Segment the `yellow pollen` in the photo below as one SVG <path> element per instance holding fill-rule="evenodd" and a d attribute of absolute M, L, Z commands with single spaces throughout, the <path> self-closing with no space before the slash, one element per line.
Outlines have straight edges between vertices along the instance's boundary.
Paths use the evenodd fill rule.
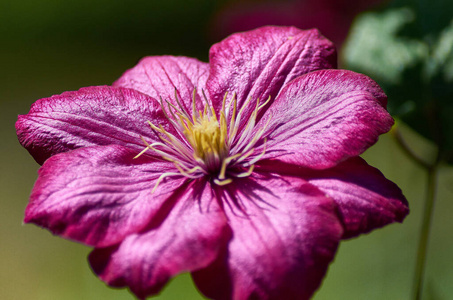
<path fill-rule="evenodd" d="M 219 122 L 215 119 L 211 119 L 206 115 L 204 115 L 191 126 L 184 130 L 184 134 L 194 150 L 194 155 L 205 161 L 208 159 L 222 160 L 228 153 L 228 151 L 225 139 L 226 137 L 224 133 L 227 128 L 221 128 Z"/>
<path fill-rule="evenodd" d="M 232 182 L 234 178 L 238 178 L 250 176 L 254 169 L 254 165 L 264 154 L 266 150 L 266 139 L 264 135 L 268 122 L 256 130 L 256 119 L 259 111 L 269 102 L 270 98 L 260 105 L 259 98 L 248 116 L 245 115 L 245 107 L 251 105 L 251 99 L 247 99 L 238 112 L 237 101 L 235 94 L 226 108 L 226 93 L 220 110 L 217 115 L 214 108 L 210 103 L 203 91 L 205 103 L 203 110 L 198 110 L 196 104 L 196 89 L 193 93 L 191 113 L 189 113 L 181 103 L 177 96 L 177 91 L 175 91 L 176 105 L 166 101 L 168 110 L 165 109 L 164 102 L 161 98 L 161 107 L 167 119 L 176 131 L 176 136 L 165 130 L 162 125 L 156 125 L 149 121 L 150 128 L 157 134 L 161 142 L 148 143 L 142 138 L 146 148 L 135 157 L 141 156 L 146 150 L 151 150 L 162 158 L 173 163 L 176 168 L 177 172 L 166 172 L 159 177 L 153 190 L 154 191 L 163 179 L 173 176 L 183 176 L 194 179 L 206 176 L 210 176 L 216 185 L 226 185 Z M 243 129 L 239 131 L 242 123 Z M 229 116 L 229 122 L 225 116 Z"/>

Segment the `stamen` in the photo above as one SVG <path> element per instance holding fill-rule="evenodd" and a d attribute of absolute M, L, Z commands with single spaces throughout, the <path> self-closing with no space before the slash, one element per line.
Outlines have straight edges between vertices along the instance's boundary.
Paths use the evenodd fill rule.
<path fill-rule="evenodd" d="M 146 152 L 149 148 L 147 147 L 145 147 L 140 153 L 133 157 L 133 159 L 137 159 L 138 158 Z"/>
<path fill-rule="evenodd" d="M 232 179 L 227 179 L 220 181 L 222 180 L 214 179 L 214 183 L 220 186 L 223 186 L 228 184 L 232 182 Z"/>
<path fill-rule="evenodd" d="M 174 164 L 176 168 L 177 168 L 180 173 L 186 177 L 194 179 L 202 177 L 203 175 L 193 175 L 190 173 L 193 173 L 198 170 L 204 171 L 199 167 L 196 167 L 187 171 L 184 171 L 181 167 L 176 161 Z"/>
<path fill-rule="evenodd" d="M 181 103 L 178 97 L 177 93 L 177 89 L 175 87 L 175 99 L 180 109 L 180 112 L 184 112 L 182 113 L 185 114 L 188 118 L 189 116 L 185 108 Z M 194 92 L 195 94 L 195 89 Z"/>
<path fill-rule="evenodd" d="M 267 139 L 265 139 L 264 142 L 263 150 L 260 154 L 250 161 L 244 164 L 244 166 L 252 165 L 254 164 L 261 159 L 264 155 L 266 151 Z"/>
<path fill-rule="evenodd" d="M 237 134 L 238 126 L 235 126 L 236 120 L 237 103 L 237 99 L 234 94 L 232 101 L 231 101 L 233 104 L 233 111 L 231 117 L 229 129 L 230 131 L 230 136 L 228 142 L 228 143 L 230 146 L 233 142 L 236 135 Z M 231 102 L 230 105 L 231 107 Z"/>
<path fill-rule="evenodd" d="M 240 153 L 240 156 L 239 159 L 235 162 L 238 163 L 246 159 L 254 153 L 255 149 L 252 149 L 245 153 L 243 152 Z"/>
<path fill-rule="evenodd" d="M 154 188 L 153 193 L 164 178 L 171 176 L 182 176 L 192 179 L 208 176 L 213 176 L 213 183 L 222 186 L 231 183 L 234 177 L 240 178 L 250 176 L 253 172 L 255 163 L 261 159 L 265 153 L 267 140 L 265 138 L 263 151 L 257 155 L 256 144 L 262 140 L 270 120 L 270 118 L 262 128 L 256 128 L 258 112 L 270 102 L 270 96 L 261 106 L 258 98 L 249 116 L 244 115 L 252 102 L 251 97 L 246 100 L 238 111 L 236 94 L 234 93 L 228 105 L 225 104 L 229 93 L 224 94 L 220 111 L 216 113 L 214 107 L 209 101 L 204 90 L 202 90 L 202 96 L 205 104 L 202 110 L 197 109 L 197 94 L 195 88 L 192 95 L 192 114 L 188 113 L 178 96 L 177 90 L 175 89 L 175 104 L 160 98 L 160 104 L 165 116 L 173 127 L 176 133 L 170 133 L 161 124 L 157 126 L 148 120 L 148 124 L 161 141 L 150 144 L 142 137 L 140 137 L 146 146 L 135 158 L 140 157 L 149 149 L 162 158 L 173 163 L 178 172 L 166 172 L 159 177 Z M 247 171 L 240 173 L 231 171 L 247 167 Z M 226 117 L 230 118 L 228 123 Z"/>
<path fill-rule="evenodd" d="M 156 183 L 151 192 L 152 193 L 154 193 L 158 186 L 162 181 L 165 178 L 171 176 L 178 176 L 182 175 L 180 173 L 170 172 L 166 172 L 159 176 L 159 177 Z"/>
<path fill-rule="evenodd" d="M 211 112 L 214 116 L 215 114 L 215 112 L 212 106 L 209 104 L 208 99 L 204 91 L 204 89 L 202 89 L 202 93 L 205 103 L 205 108 L 204 106 L 205 111 L 209 106 L 211 108 Z"/>
<path fill-rule="evenodd" d="M 195 115 L 196 117 L 196 110 L 195 95 L 196 92 L 194 88 L 194 90 L 192 100 L 192 112 L 193 124 L 195 124 L 197 120 L 196 121 Z"/>
<path fill-rule="evenodd" d="M 240 178 L 247 177 L 251 175 L 254 169 L 255 165 L 251 165 L 248 171 L 243 173 L 240 173 L 234 176 Z"/>
<path fill-rule="evenodd" d="M 258 111 L 262 109 L 264 107 L 270 102 L 271 98 L 271 96 L 269 96 L 267 100 L 262 104 L 258 107 Z"/>

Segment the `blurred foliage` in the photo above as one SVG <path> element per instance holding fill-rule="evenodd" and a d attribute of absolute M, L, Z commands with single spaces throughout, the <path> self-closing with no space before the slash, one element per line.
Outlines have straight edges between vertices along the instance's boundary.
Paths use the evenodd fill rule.
<path fill-rule="evenodd" d="M 396 0 L 388 7 L 378 12 L 364 14 L 358 18 L 353 27 L 343 53 L 345 65 L 349 68 L 370 75 L 383 87 L 389 97 L 389 109 L 392 114 L 406 123 L 421 135 L 435 143 L 439 149 L 441 159 L 449 163 L 453 163 L 453 7 L 453 1 L 447 0 L 422 1 Z"/>
<path fill-rule="evenodd" d="M 176 0 L 156 1 L 138 0 L 134 1 L 114 0 L 103 0 L 91 1 L 87 0 L 69 1 L 48 0 L 38 1 L 19 1 L 8 0 L 0 2 L 0 36 L 9 42 L 44 43 L 66 43 L 83 44 L 88 47 L 99 44 L 125 48 L 140 47 L 146 46 L 158 53 L 198 56 L 207 60 L 207 50 L 211 44 L 206 37 L 206 28 L 213 12 L 223 1 L 195 0 Z M 184 54 L 180 49 L 185 48 Z"/>

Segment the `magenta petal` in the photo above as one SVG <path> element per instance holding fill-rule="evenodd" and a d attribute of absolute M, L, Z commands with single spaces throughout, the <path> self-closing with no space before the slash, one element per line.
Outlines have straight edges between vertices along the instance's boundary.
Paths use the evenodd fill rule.
<path fill-rule="evenodd" d="M 154 193 L 151 192 L 157 180 L 161 174 L 172 169 L 172 163 L 156 161 L 144 155 L 134 160 L 135 151 L 116 145 L 107 146 L 87 147 L 56 155 L 48 159 L 39 171 L 39 176 L 32 191 L 29 204 L 25 214 L 25 222 L 31 222 L 48 229 L 56 234 L 94 246 L 101 247 L 108 246 L 119 242 L 126 236 L 141 230 L 163 209 L 162 205 L 184 181 L 183 177 L 162 182 Z"/>
<path fill-rule="evenodd" d="M 236 93 L 239 108 L 250 96 L 254 103 L 258 98 L 264 101 L 270 96 L 273 101 L 283 86 L 295 78 L 311 71 L 336 67 L 336 53 L 333 44 L 325 38 L 316 30 L 300 30 L 294 27 L 273 27 L 269 26 L 246 32 L 234 34 L 219 43 L 212 46 L 210 52 L 211 74 L 207 83 L 207 88 L 211 96 L 212 101 L 220 104 L 226 92 Z"/>
<path fill-rule="evenodd" d="M 225 246 L 231 235 L 225 215 L 217 202 L 209 185 L 204 180 L 195 181 L 178 194 L 175 205 L 168 215 L 162 216 L 162 222 L 155 224 L 145 232 L 127 237 L 117 248 L 95 249 L 91 254 L 89 259 L 95 273 L 111 286 L 120 287 L 128 286 L 135 295 L 144 300 L 147 296 L 158 293 L 165 283 L 172 277 L 182 272 L 197 270 L 206 266 L 216 259 L 219 253 Z"/>
<path fill-rule="evenodd" d="M 386 96 L 377 84 L 365 75 L 343 70 L 322 70 L 307 74 L 296 79 L 288 84 L 260 121 L 258 128 L 269 122 L 267 126 L 268 138 L 266 158 L 278 157 L 279 160 L 297 165 L 318 169 L 332 167 L 337 163 L 350 157 L 357 156 L 377 141 L 379 135 L 388 131 L 393 124 L 393 120 L 386 110 Z"/>
<path fill-rule="evenodd" d="M 402 222 L 409 212 L 408 203 L 398 186 L 385 178 L 379 170 L 370 166 L 362 159 L 357 157 L 340 164 L 337 167 L 320 172 L 320 175 L 307 180 L 334 199 L 338 206 L 340 214 L 345 227 L 345 232 L 343 238 L 349 238 L 372 230 L 394 222 Z"/>
<path fill-rule="evenodd" d="M 359 157 L 355 157 L 347 160 L 330 169 L 322 170 L 315 170 L 297 167 L 291 164 L 286 164 L 279 161 L 266 161 L 260 162 L 258 169 L 266 172 L 297 176 L 305 179 L 325 193 L 335 201 L 345 230 L 343 238 L 350 238 L 394 222 L 402 222 L 409 212 L 408 203 L 398 186 L 384 177 L 384 176 L 379 170 L 368 165 L 364 160 Z"/>
<path fill-rule="evenodd" d="M 259 179 L 251 177 L 235 181 L 224 187 L 223 199 L 227 204 L 225 210 L 234 234 L 226 253 L 210 266 L 193 274 L 196 284 L 206 296 L 216 299 L 308 299 L 319 286 L 329 264 L 333 258 L 342 234 L 342 226 L 336 214 L 336 207 L 331 199 L 327 197 L 314 186 L 297 177 L 276 177 L 264 176 Z"/>
<path fill-rule="evenodd" d="M 145 137 L 150 143 L 158 140 L 147 123 L 148 119 L 172 131 L 157 101 L 143 94 L 133 90 L 124 88 L 115 88 L 103 86 L 83 88 L 75 92 L 68 92 L 48 98 L 41 99 L 34 103 L 27 115 L 20 115 L 16 124 L 17 135 L 21 144 L 28 150 L 38 163 L 42 164 L 48 157 L 58 153 L 85 146 L 116 144 L 127 146 L 139 152 L 145 147 L 139 136 Z"/>
<path fill-rule="evenodd" d="M 125 72 L 113 85 L 125 87 L 134 89 L 158 99 L 162 98 L 165 101 L 170 101 L 175 104 L 175 89 L 181 102 L 185 105 L 187 110 L 191 112 L 191 106 L 194 89 L 197 89 L 197 104 L 203 104 L 202 91 L 205 87 L 206 81 L 209 74 L 209 65 L 194 58 L 169 56 L 155 56 L 144 58 L 134 67 Z"/>

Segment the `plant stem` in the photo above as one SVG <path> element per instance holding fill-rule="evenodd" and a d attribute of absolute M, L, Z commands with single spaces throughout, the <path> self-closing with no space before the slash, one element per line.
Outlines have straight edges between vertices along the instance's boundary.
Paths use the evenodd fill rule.
<path fill-rule="evenodd" d="M 413 290 L 413 300 L 420 300 L 422 296 L 423 282 L 423 278 L 427 253 L 427 249 L 430 231 L 432 217 L 436 193 L 438 164 L 436 159 L 436 163 L 427 169 L 428 173 L 427 184 L 427 189 L 426 200 L 424 209 L 422 225 L 420 233 L 415 271 Z"/>
<path fill-rule="evenodd" d="M 406 143 L 403 137 L 399 128 L 399 126 L 394 126 L 396 127 L 390 131 L 392 132 L 390 132 L 395 139 L 397 143 L 397 144 L 404 153 L 411 159 L 416 163 L 425 169 L 428 170 L 432 167 L 429 163 L 425 161 L 412 151 L 412 150 Z"/>
<path fill-rule="evenodd" d="M 417 300 L 422 300 L 423 284 L 423 280 L 426 262 L 428 244 L 433 212 L 437 186 L 438 169 L 441 155 L 440 154 L 440 137 L 437 138 L 437 149 L 434 163 L 427 162 L 414 153 L 410 147 L 406 143 L 398 127 L 391 131 L 397 143 L 401 147 L 402 151 L 416 163 L 427 171 L 427 182 L 426 199 L 423 214 L 423 218 L 419 238 L 416 263 L 414 275 L 413 289 L 412 291 L 413 295 L 412 299 Z"/>

